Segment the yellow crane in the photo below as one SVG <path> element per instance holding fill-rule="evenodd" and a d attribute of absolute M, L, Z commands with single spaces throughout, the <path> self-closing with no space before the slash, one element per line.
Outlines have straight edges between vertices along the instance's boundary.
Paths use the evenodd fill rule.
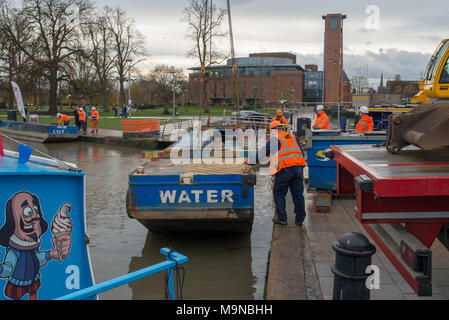
<path fill-rule="evenodd" d="M 449 121 L 449 39 L 445 39 L 440 44 L 431 58 L 428 64 L 422 79 L 419 83 L 420 89 L 419 93 L 412 98 L 412 103 L 420 104 L 410 112 L 402 114 L 393 114 L 389 118 L 386 146 L 391 153 L 399 153 L 401 149 L 408 145 L 414 145 L 419 147 L 424 150 L 432 150 L 449 147 L 449 139 L 448 135 Z"/>
<path fill-rule="evenodd" d="M 420 92 L 412 98 L 412 103 L 422 103 L 431 102 L 432 100 L 449 99 L 449 39 L 445 39 L 440 44 L 432 56 L 428 64 L 422 80 L 419 82 Z"/>

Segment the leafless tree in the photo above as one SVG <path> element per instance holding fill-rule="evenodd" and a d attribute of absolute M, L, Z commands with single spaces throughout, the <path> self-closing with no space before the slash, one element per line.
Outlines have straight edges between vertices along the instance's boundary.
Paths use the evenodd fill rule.
<path fill-rule="evenodd" d="M 120 104 L 122 105 L 126 103 L 124 84 L 128 72 L 131 72 L 136 65 L 144 60 L 144 58 L 148 55 L 144 46 L 145 38 L 135 27 L 133 19 L 127 18 L 125 11 L 118 7 L 113 8 L 109 7 L 105 7 L 105 21 L 108 28 L 112 34 L 112 46 L 114 54 L 113 64 L 119 80 L 120 94 Z"/>
<path fill-rule="evenodd" d="M 27 0 L 23 2 L 23 7 L 20 11 L 21 16 L 27 21 L 27 26 L 34 29 L 27 42 L 31 46 L 23 44 L 23 41 L 10 29 L 6 31 L 10 38 L 25 54 L 36 65 L 42 66 L 45 76 L 49 84 L 49 111 L 53 113 L 57 112 L 58 94 L 58 88 L 60 81 L 67 80 L 66 76 L 66 72 L 74 55 L 82 51 L 80 36 L 80 21 L 84 21 L 93 8 L 90 0 Z"/>
<path fill-rule="evenodd" d="M 210 75 L 210 69 L 213 64 L 221 63 L 226 57 L 215 45 L 214 41 L 226 35 L 227 34 L 220 31 L 220 27 L 226 13 L 224 9 L 219 9 L 213 4 L 211 0 L 189 0 L 189 6 L 184 9 L 184 19 L 187 23 L 188 27 L 187 34 L 187 38 L 191 43 L 191 47 L 187 53 L 187 57 L 194 58 L 200 63 L 202 76 L 201 77 L 200 111 L 200 115 L 204 104 L 204 108 L 205 112 L 209 112 L 207 104 L 207 87 Z"/>
<path fill-rule="evenodd" d="M 156 93 L 158 100 L 164 104 L 164 113 L 169 115 L 169 110 L 168 106 L 171 104 L 173 97 L 173 93 L 174 91 L 175 97 L 183 91 L 185 85 L 186 79 L 185 75 L 183 73 L 182 69 L 167 65 L 161 64 L 155 67 L 150 74 L 150 79 L 153 80 L 156 85 Z"/>
<path fill-rule="evenodd" d="M 13 6 L 11 2 L 7 1 L 0 1 L 0 34 L 3 34 L 0 38 L 0 73 L 2 76 L 2 87 L 9 92 L 8 97 L 8 104 L 13 105 L 13 96 L 11 82 L 15 80 L 27 95 L 33 88 L 34 83 L 33 79 L 39 78 L 41 71 L 39 66 L 34 66 L 18 44 L 13 41 L 18 38 L 22 46 L 26 46 L 30 51 L 34 51 L 30 44 L 29 40 L 33 31 L 24 17 L 21 15 L 19 10 Z M 33 54 L 38 54 L 35 49 Z M 14 34 L 14 38 L 10 37 Z"/>
<path fill-rule="evenodd" d="M 94 68 L 99 87 L 99 92 L 103 99 L 104 111 L 109 111 L 108 104 L 108 94 L 111 87 L 114 67 L 113 34 L 107 23 L 107 12 L 103 12 L 103 14 L 96 14 L 87 22 L 83 24 L 83 32 L 88 44 L 86 50 L 89 62 L 91 62 Z"/>

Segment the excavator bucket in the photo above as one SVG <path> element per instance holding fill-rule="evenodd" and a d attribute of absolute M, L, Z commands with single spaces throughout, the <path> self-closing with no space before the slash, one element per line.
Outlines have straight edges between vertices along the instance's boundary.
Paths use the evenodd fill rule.
<path fill-rule="evenodd" d="M 392 153 L 399 153 L 401 149 L 409 145 L 414 145 L 419 147 L 424 150 L 431 150 L 449 147 L 449 104 L 429 104 L 422 105 L 407 113 L 390 115 L 387 135 L 386 147 Z"/>

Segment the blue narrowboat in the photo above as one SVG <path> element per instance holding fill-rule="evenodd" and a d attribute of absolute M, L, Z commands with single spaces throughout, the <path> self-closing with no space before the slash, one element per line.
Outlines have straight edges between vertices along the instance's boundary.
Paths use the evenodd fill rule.
<path fill-rule="evenodd" d="M 133 171 L 129 176 L 129 186 L 126 197 L 128 215 L 140 222 L 152 232 L 171 233 L 182 233 L 195 231 L 204 232 L 226 232 L 247 233 L 251 232 L 254 215 L 254 186 L 256 182 L 256 177 L 250 168 L 245 164 L 175 164 L 167 159 L 160 159 L 156 161 L 150 161 Z"/>
<path fill-rule="evenodd" d="M 386 132 L 373 132 L 373 134 L 367 134 L 363 135 L 359 134 L 355 134 L 343 133 L 338 130 L 307 130 L 308 137 L 306 139 L 308 143 L 305 147 L 307 150 L 307 158 L 309 181 L 308 187 L 311 189 L 324 190 L 336 190 L 337 182 L 337 169 L 336 162 L 332 159 L 327 158 L 324 153 L 332 145 L 359 145 L 364 144 L 375 145 L 386 141 Z"/>
<path fill-rule="evenodd" d="M 43 143 L 76 141 L 78 138 L 78 131 L 76 126 L 62 126 L 46 124 L 15 121 L 5 121 L 0 120 L 0 133 L 18 139 Z"/>
<path fill-rule="evenodd" d="M 94 281 L 87 244 L 85 209 L 85 174 L 74 165 L 66 162 L 34 156 L 27 155 L 23 148 L 33 149 L 19 144 L 19 152 L 4 150 L 4 156 L 0 158 L 0 207 L 3 211 L 0 215 L 0 288 L 0 299 L 52 299 L 69 294 L 93 285 Z"/>

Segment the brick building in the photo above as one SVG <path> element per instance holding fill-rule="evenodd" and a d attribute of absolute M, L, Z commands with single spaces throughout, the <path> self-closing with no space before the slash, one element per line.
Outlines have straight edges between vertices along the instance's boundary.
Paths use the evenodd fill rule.
<path fill-rule="evenodd" d="M 377 91 L 378 94 L 387 94 L 395 97 L 396 101 L 398 99 L 397 96 L 399 96 L 401 101 L 405 102 L 409 102 L 413 96 L 419 92 L 419 86 L 418 81 L 406 81 L 400 79 L 399 75 L 395 76 L 395 80 L 388 80 L 384 87 L 383 74 L 382 72 L 380 84 Z M 395 101 L 391 103 L 397 103 Z"/>
<path fill-rule="evenodd" d="M 324 81 L 323 85 L 324 97 L 324 104 L 329 105 L 346 104 L 343 102 L 349 102 L 353 100 L 350 98 L 351 92 L 349 79 L 345 79 L 345 75 L 343 67 L 343 20 L 346 19 L 346 15 L 338 14 L 329 14 L 322 17 L 325 22 L 324 51 Z"/>
<path fill-rule="evenodd" d="M 280 100 L 284 100 L 287 104 L 292 104 L 303 101 L 303 87 L 304 69 L 300 66 L 296 64 L 296 55 L 284 52 L 276 53 L 253 53 L 244 58 L 236 58 L 238 74 L 238 79 L 239 99 L 240 105 L 248 105 L 265 106 L 278 105 Z M 235 104 L 235 91 L 233 87 L 232 66 L 232 59 L 228 59 L 226 65 L 219 65 L 213 66 L 208 70 L 209 78 L 207 93 L 209 104 Z M 188 69 L 192 71 L 189 75 L 189 81 L 191 89 L 191 101 L 197 104 L 199 99 L 201 90 L 200 83 L 201 69 L 198 67 Z"/>

